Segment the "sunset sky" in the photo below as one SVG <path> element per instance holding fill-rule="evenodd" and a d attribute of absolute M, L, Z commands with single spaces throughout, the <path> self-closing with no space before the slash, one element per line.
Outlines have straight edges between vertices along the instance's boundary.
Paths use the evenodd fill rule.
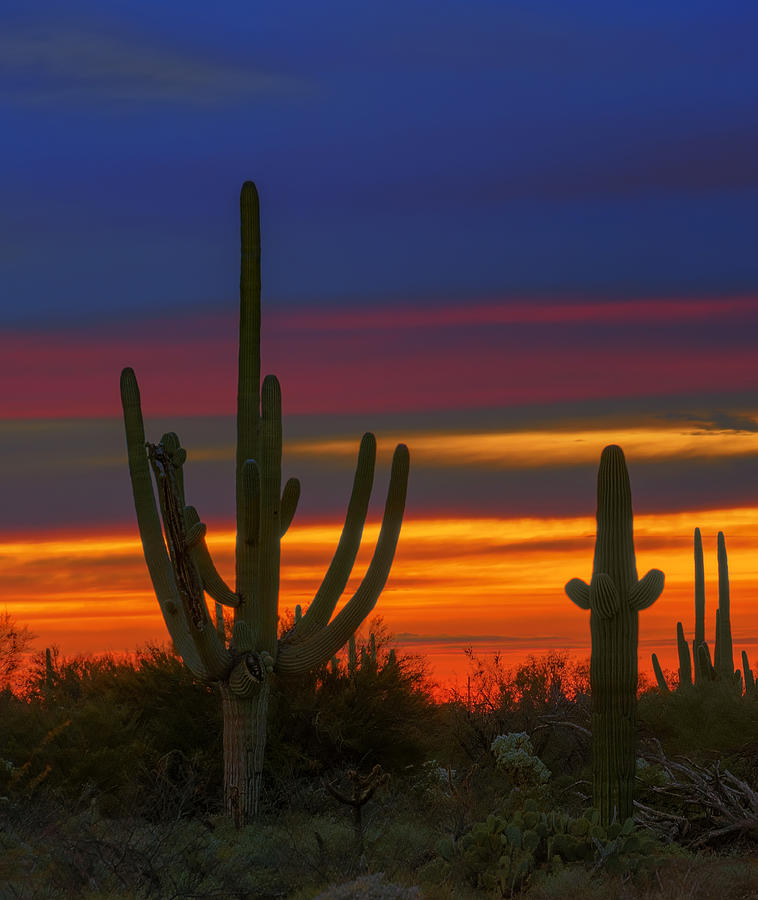
<path fill-rule="evenodd" d="M 227 574 L 231 570 L 240 185 L 253 178 L 262 196 L 263 370 L 277 374 L 283 387 L 285 473 L 302 480 L 300 511 L 283 543 L 281 611 L 309 602 L 336 545 L 362 432 L 377 433 L 380 460 L 361 573 L 375 537 L 394 443 L 407 442 L 412 460 L 406 516 L 391 579 L 376 608 L 403 648 L 428 655 L 439 678 L 467 673 L 462 648 L 504 652 L 511 661 L 552 648 L 589 655 L 589 620 L 562 592 L 568 578 L 591 576 L 597 461 L 608 442 L 624 447 L 631 475 L 639 574 L 654 566 L 667 574 L 663 597 L 641 616 L 640 665 L 648 670 L 651 649 L 673 668 L 676 619 L 694 627 L 692 534 L 699 525 L 705 545 L 708 639 L 713 640 L 716 600 L 716 533 L 724 530 L 729 553 L 735 649 L 758 653 L 758 32 L 758 6 L 744 2 L 402 2 L 176 3 L 6 0 L 0 13 L 0 565 L 4 608 L 38 635 L 36 647 L 58 644 L 63 653 L 121 651 L 167 637 L 142 560 L 130 491 L 118 392 L 121 367 L 133 366 L 140 381 L 149 439 L 175 429 L 188 449 L 187 496 L 209 524 L 209 543 Z"/>

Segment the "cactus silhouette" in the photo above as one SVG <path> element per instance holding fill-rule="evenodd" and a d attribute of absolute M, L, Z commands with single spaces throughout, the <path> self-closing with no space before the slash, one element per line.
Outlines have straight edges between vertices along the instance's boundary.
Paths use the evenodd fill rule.
<path fill-rule="evenodd" d="M 238 825 L 250 821 L 258 811 L 272 674 L 297 675 L 326 662 L 348 640 L 374 606 L 390 572 L 404 511 L 409 459 L 405 445 L 395 449 L 384 515 L 374 554 L 358 590 L 332 620 L 332 614 L 346 586 L 359 548 L 373 480 L 376 444 L 373 434 L 363 435 L 343 531 L 327 573 L 310 606 L 281 638 L 277 637 L 280 543 L 292 520 L 300 492 L 299 481 L 291 478 L 281 490 L 281 397 L 279 383 L 272 375 L 260 382 L 260 243 L 258 194 L 253 182 L 246 182 L 241 191 L 241 259 L 236 471 L 236 588 L 228 587 L 215 567 L 205 542 L 206 529 L 194 507 L 185 504 L 182 468 L 187 456 L 176 434 L 169 432 L 156 444 L 146 443 L 136 376 L 130 368 L 122 370 L 121 389 L 131 481 L 144 555 L 161 611 L 177 652 L 198 679 L 218 685 L 222 698 L 225 808 Z M 234 622 L 231 635 L 224 633 L 223 606 L 233 608 Z M 215 601 L 215 624 L 209 615 L 204 593 Z M 151 467 L 157 488 L 158 506 L 152 485 Z"/>
<path fill-rule="evenodd" d="M 705 637 L 705 587 L 702 537 L 698 527 L 694 529 L 695 604 L 695 633 L 692 645 L 692 657 L 685 637 L 682 623 L 677 621 L 677 643 L 679 663 L 679 689 L 694 685 L 699 688 L 716 681 L 733 684 L 741 689 L 742 675 L 734 666 L 728 562 L 724 532 L 718 532 L 717 545 L 719 604 L 716 614 L 716 635 L 713 660 Z M 747 664 L 747 657 L 743 653 L 743 666 Z M 654 669 L 658 658 L 653 661 Z M 748 684 L 748 675 L 744 682 Z"/>
<path fill-rule="evenodd" d="M 580 579 L 571 579 L 564 588 L 570 599 L 583 610 L 590 610 L 591 648 L 590 676 L 592 708 L 593 782 L 593 802 L 605 825 L 616 819 L 622 821 L 632 815 L 635 769 L 638 620 L 638 612 L 653 604 L 663 590 L 664 574 L 655 568 L 638 581 L 633 538 L 633 519 L 630 484 L 623 452 L 619 446 L 609 445 L 602 451 L 598 475 L 597 502 L 597 529 L 592 577 L 589 585 Z"/>

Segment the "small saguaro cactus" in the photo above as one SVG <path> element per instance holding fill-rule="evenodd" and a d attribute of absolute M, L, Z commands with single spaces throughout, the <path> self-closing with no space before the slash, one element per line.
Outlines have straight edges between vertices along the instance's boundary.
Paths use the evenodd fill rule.
<path fill-rule="evenodd" d="M 327 573 L 310 606 L 281 638 L 277 637 L 280 543 L 292 520 L 300 492 L 299 481 L 291 479 L 281 488 L 282 423 L 280 386 L 274 375 L 260 381 L 260 243 L 258 194 L 252 182 L 246 182 L 241 191 L 241 259 L 236 471 L 236 582 L 234 590 L 225 583 L 211 559 L 205 540 L 206 529 L 194 507 L 185 504 L 182 468 L 187 455 L 174 432 L 165 434 L 158 444 L 146 443 L 136 376 L 130 367 L 122 371 L 121 388 L 131 481 L 144 554 L 161 611 L 177 651 L 197 678 L 219 686 L 223 711 L 224 786 L 226 811 L 238 825 L 247 823 L 258 811 L 272 674 L 298 675 L 325 663 L 346 643 L 375 605 L 389 575 L 404 512 L 409 459 L 407 448 L 399 444 L 394 453 L 385 511 L 374 555 L 356 592 L 332 620 L 333 611 L 346 586 L 359 549 L 373 480 L 377 441 L 371 433 L 363 436 L 343 531 Z M 231 635 L 225 634 L 223 605 L 233 609 L 234 622 Z M 204 593 L 215 600 L 215 624 L 209 614 Z M 157 487 L 158 508 L 151 479 L 151 467 Z"/>
<path fill-rule="evenodd" d="M 564 586 L 569 598 L 582 609 L 590 611 L 591 649 L 590 679 L 592 712 L 593 780 L 593 802 L 605 825 L 616 819 L 621 822 L 632 815 L 635 772 L 636 718 L 636 696 L 638 677 L 638 613 L 652 605 L 663 590 L 664 574 L 654 568 L 638 580 L 633 537 L 633 518 L 630 483 L 623 452 L 619 446 L 609 445 L 602 451 L 598 475 L 597 500 L 597 529 L 592 577 L 589 585 L 580 579 L 572 579 Z"/>

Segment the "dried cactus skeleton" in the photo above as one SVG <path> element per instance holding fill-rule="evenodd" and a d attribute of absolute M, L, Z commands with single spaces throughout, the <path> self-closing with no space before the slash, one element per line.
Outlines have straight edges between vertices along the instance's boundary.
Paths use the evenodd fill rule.
<path fill-rule="evenodd" d="M 637 576 L 633 536 L 633 519 L 629 478 L 623 453 L 620 447 L 611 444 L 602 451 L 598 475 L 597 504 L 597 530 L 592 578 L 589 585 L 580 579 L 571 579 L 564 588 L 570 599 L 583 610 L 590 610 L 591 648 L 590 676 L 592 704 L 593 780 L 593 801 L 604 825 L 614 820 L 623 821 L 632 815 L 635 770 L 638 616 L 640 611 L 652 605 L 663 591 L 664 575 L 660 570 L 652 569 L 640 580 Z"/>
<path fill-rule="evenodd" d="M 205 541 L 206 528 L 194 507 L 185 504 L 182 468 L 187 455 L 175 433 L 165 433 L 158 444 L 146 443 L 136 376 L 130 367 L 122 371 L 121 388 L 131 481 L 145 559 L 164 620 L 177 651 L 197 678 L 219 686 L 223 702 L 225 794 L 226 812 L 242 825 L 254 817 L 258 811 L 271 674 L 297 675 L 328 661 L 347 641 L 373 608 L 389 576 L 403 516 L 409 461 L 407 447 L 399 444 L 394 453 L 384 516 L 374 554 L 358 590 L 333 619 L 335 607 L 346 586 L 359 548 L 372 486 L 376 452 L 375 436 L 366 433 L 361 441 L 354 482 L 343 531 L 327 573 L 310 606 L 287 634 L 277 637 L 280 541 L 293 519 L 300 492 L 299 481 L 291 478 L 281 490 L 282 427 L 280 386 L 274 375 L 260 381 L 260 243 L 258 194 L 252 182 L 246 182 L 241 193 L 240 339 L 237 420 L 236 485 L 237 526 L 235 590 L 227 585 L 213 563 Z M 234 620 L 231 636 L 224 633 L 223 606 L 233 608 Z M 215 600 L 215 623 L 210 617 L 204 593 Z M 151 467 L 157 487 L 157 505 L 151 477 Z"/>

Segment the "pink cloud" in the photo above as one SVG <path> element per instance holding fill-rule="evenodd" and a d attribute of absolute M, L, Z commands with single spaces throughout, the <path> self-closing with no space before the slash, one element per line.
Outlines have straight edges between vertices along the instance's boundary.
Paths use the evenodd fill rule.
<path fill-rule="evenodd" d="M 372 309 L 355 313 L 332 309 L 271 313 L 264 325 L 264 372 L 274 371 L 282 381 L 285 411 L 293 413 L 413 410 L 479 407 L 612 397 L 648 396 L 709 391 L 740 391 L 758 388 L 754 349 L 722 340 L 718 345 L 706 342 L 709 320 L 721 325 L 732 317 L 736 337 L 745 332 L 740 320 L 758 311 L 758 298 L 728 298 L 704 300 L 645 300 L 615 304 L 581 303 L 568 305 L 511 303 L 445 306 L 424 310 Z M 22 333 L 0 337 L 0 416 L 7 417 L 119 416 L 118 380 L 121 368 L 128 364 L 138 372 L 146 415 L 226 414 L 234 411 L 236 376 L 236 324 L 232 312 L 189 316 L 178 326 L 166 319 L 81 333 Z M 689 338 L 674 343 L 657 333 L 654 324 L 700 321 L 698 346 Z M 534 333 L 547 336 L 538 346 L 519 341 L 520 333 L 496 330 L 506 324 L 541 323 L 546 327 Z M 593 335 L 592 326 L 607 323 L 619 325 L 599 340 Z"/>

